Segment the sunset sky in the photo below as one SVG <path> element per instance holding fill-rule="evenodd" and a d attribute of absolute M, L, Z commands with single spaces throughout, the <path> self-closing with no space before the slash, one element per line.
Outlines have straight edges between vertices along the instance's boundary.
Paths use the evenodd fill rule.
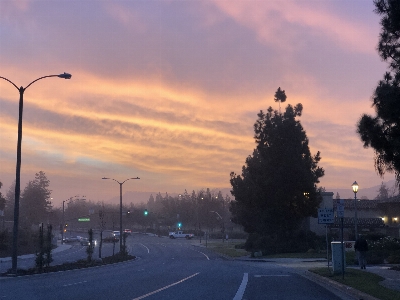
<path fill-rule="evenodd" d="M 187 190 L 230 188 L 229 175 L 231 171 L 240 173 L 246 158 L 255 148 L 253 126 L 259 111 L 278 107 L 273 98 L 278 86 L 286 91 L 287 101 L 282 105 L 302 103 L 304 107 L 300 120 L 308 136 L 312 153 L 321 152 L 321 166 L 326 170 L 320 185 L 329 190 L 349 188 L 356 179 L 361 189 L 381 184 L 382 180 L 374 171 L 373 150 L 364 148 L 356 132 L 356 124 L 362 113 L 373 113 L 371 98 L 374 89 L 386 70 L 387 64 L 381 61 L 376 50 L 380 25 L 371 0 L 213 0 L 173 1 L 145 0 L 117 1 L 0 0 L 0 75 L 24 87 L 38 77 L 66 72 L 73 74 L 71 80 L 48 78 L 36 82 L 25 91 L 24 101 L 21 188 L 40 171 L 44 171 L 50 181 L 55 206 L 73 195 L 83 195 L 94 201 L 106 200 L 119 195 L 119 186 L 114 182 L 100 179 L 105 176 L 121 181 L 138 176 L 142 180 L 128 181 L 123 186 L 124 191 L 181 193 Z M 5 194 L 15 178 L 18 108 L 19 93 L 8 81 L 0 80 L 0 180 L 4 185 L 0 191 Z M 385 181 L 393 179 L 393 175 L 387 174 Z"/>

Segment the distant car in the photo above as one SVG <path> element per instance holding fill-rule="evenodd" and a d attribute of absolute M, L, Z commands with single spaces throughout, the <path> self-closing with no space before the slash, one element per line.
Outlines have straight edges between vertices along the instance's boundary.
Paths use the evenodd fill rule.
<path fill-rule="evenodd" d="M 192 239 L 194 236 L 194 234 L 188 233 L 186 233 L 182 231 L 178 231 L 174 232 L 170 232 L 169 235 L 169 236 L 171 239 L 180 238 Z"/>
<path fill-rule="evenodd" d="M 119 238 L 115 236 L 110 236 L 103 238 L 103 242 L 108 243 L 118 242 L 119 240 Z"/>
<path fill-rule="evenodd" d="M 116 237 L 119 237 L 120 235 L 120 231 L 113 231 L 113 235 Z"/>
<path fill-rule="evenodd" d="M 90 246 L 90 243 L 88 238 L 81 238 L 80 243 L 82 246 Z"/>
<path fill-rule="evenodd" d="M 129 234 L 129 236 L 132 232 L 132 230 L 130 229 L 124 229 L 124 233 Z"/>
<path fill-rule="evenodd" d="M 65 243 L 69 243 L 78 242 L 79 240 L 79 238 L 77 237 L 70 237 L 68 238 L 64 238 L 63 241 Z"/>

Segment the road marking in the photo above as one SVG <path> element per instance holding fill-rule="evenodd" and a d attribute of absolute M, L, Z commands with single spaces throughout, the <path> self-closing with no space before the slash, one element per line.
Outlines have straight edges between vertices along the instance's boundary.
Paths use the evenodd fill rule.
<path fill-rule="evenodd" d="M 79 282 L 68 284 L 63 285 L 63 287 L 71 286 L 85 283 L 88 281 L 82 281 L 80 282 Z"/>
<path fill-rule="evenodd" d="M 241 285 L 240 286 L 233 300 L 240 300 L 242 299 L 247 285 L 248 279 L 248 273 L 244 273 L 244 274 Z"/>
<path fill-rule="evenodd" d="M 262 277 L 288 277 L 292 275 L 255 275 L 253 276 L 257 278 Z"/>
<path fill-rule="evenodd" d="M 139 244 L 146 248 L 148 253 L 150 252 L 149 248 L 144 245 L 141 243 Z"/>
<path fill-rule="evenodd" d="M 133 299 L 134 300 L 138 300 L 143 299 L 164 290 L 181 283 L 193 277 L 198 275 L 200 273 L 196 273 L 183 279 L 177 282 L 176 282 L 164 287 L 149 293 Z"/>
<path fill-rule="evenodd" d="M 196 252 L 203 254 L 207 259 L 208 260 L 210 260 L 208 256 L 204 253 L 200 251 L 194 250 L 190 248 L 187 249 L 190 249 Z"/>

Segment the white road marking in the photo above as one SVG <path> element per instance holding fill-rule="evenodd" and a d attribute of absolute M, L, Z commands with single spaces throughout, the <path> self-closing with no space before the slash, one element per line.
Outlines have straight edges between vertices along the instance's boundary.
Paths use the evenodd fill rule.
<path fill-rule="evenodd" d="M 240 286 L 233 300 L 240 300 L 242 299 L 247 285 L 248 279 L 248 273 L 244 273 L 244 274 L 241 285 Z"/>
<path fill-rule="evenodd" d="M 143 299 L 164 290 L 181 283 L 193 277 L 198 275 L 200 273 L 196 273 L 183 279 L 177 282 L 176 282 L 164 287 L 149 293 L 133 299 L 134 300 L 138 300 Z"/>
<path fill-rule="evenodd" d="M 292 275 L 255 275 L 253 276 L 257 278 L 262 277 L 288 277 Z"/>
<path fill-rule="evenodd" d="M 206 260 L 210 260 L 208 256 L 204 253 L 200 251 L 195 250 L 191 249 L 194 251 L 202 254 L 208 259 Z M 189 247 L 188 249 L 190 249 Z"/>
<path fill-rule="evenodd" d="M 71 286 L 85 283 L 88 281 L 82 281 L 80 282 L 79 282 L 68 284 L 63 285 L 63 287 Z"/>
<path fill-rule="evenodd" d="M 140 243 L 140 245 L 141 245 L 146 248 L 148 253 L 150 252 L 149 248 L 144 245 Z"/>

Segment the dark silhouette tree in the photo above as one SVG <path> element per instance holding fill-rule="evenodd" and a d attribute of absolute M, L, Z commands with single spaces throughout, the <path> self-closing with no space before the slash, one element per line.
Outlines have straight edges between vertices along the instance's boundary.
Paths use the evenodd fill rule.
<path fill-rule="evenodd" d="M 2 193 L 0 191 L 0 216 L 4 216 L 4 212 L 6 204 L 6 200 Z M 0 190 L 3 185 L 0 181 Z"/>
<path fill-rule="evenodd" d="M 36 225 L 42 223 L 42 222 L 46 223 L 49 217 L 49 213 L 51 209 L 51 200 L 50 202 L 51 191 L 49 187 L 50 182 L 43 171 L 39 171 L 41 172 L 35 174 L 35 180 L 29 181 L 23 192 L 21 196 L 21 221 L 27 226 Z"/>
<path fill-rule="evenodd" d="M 282 115 L 270 107 L 265 114 L 262 110 L 258 115 L 258 119 L 254 125 L 256 148 L 251 156 L 248 156 L 242 170 L 242 174 L 238 175 L 232 172 L 230 182 L 232 186 L 231 194 L 236 198 L 231 203 L 230 209 L 234 222 L 243 226 L 245 231 L 249 233 L 255 233 L 261 236 L 268 236 L 282 243 L 294 233 L 304 218 L 316 214 L 321 199 L 317 190 L 317 183 L 324 174 L 324 170 L 318 166 L 320 159 L 320 152 L 312 156 L 309 149 L 307 136 L 300 122 L 295 119 L 301 115 L 303 107 L 300 103 L 293 107 L 289 104 Z"/>
<path fill-rule="evenodd" d="M 375 169 L 382 178 L 386 172 L 395 174 L 397 184 L 400 184 L 400 1 L 396 0 L 375 0 L 375 12 L 381 16 L 381 31 L 377 49 L 381 58 L 389 64 L 389 71 L 384 74 L 383 80 L 380 81 L 373 94 L 373 106 L 377 116 L 363 114 L 357 125 L 357 132 L 360 136 L 365 148 L 372 147 L 375 153 Z"/>
<path fill-rule="evenodd" d="M 276 92 L 275 91 L 274 101 L 279 103 L 279 113 L 281 112 L 280 109 L 280 103 L 282 103 L 286 101 L 287 97 L 284 90 L 281 90 L 281 89 L 279 86 Z"/>

